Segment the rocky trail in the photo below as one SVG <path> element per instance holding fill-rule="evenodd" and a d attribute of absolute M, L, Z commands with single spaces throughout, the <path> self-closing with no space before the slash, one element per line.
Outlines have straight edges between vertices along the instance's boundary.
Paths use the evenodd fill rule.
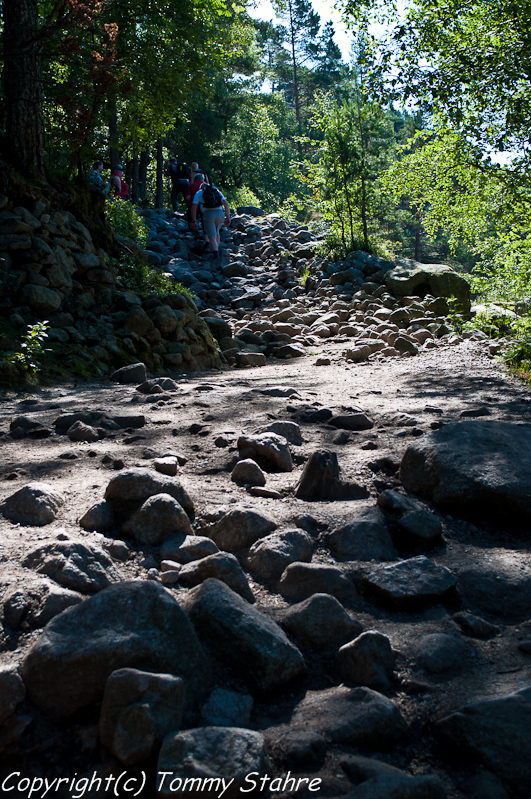
<path fill-rule="evenodd" d="M 35 780 L 63 779 L 51 796 L 133 796 L 200 796 L 347 797 L 351 799 L 524 799 L 529 796 L 531 713 L 530 390 L 509 377 L 494 356 L 499 349 L 481 333 L 453 334 L 444 295 L 468 302 L 462 279 L 444 270 L 395 269 L 393 264 L 359 253 L 336 265 L 315 254 L 313 234 L 276 217 L 238 216 L 224 236 L 223 258 L 215 265 L 178 216 L 145 212 L 152 229 L 148 259 L 192 289 L 198 308 L 138 297 L 106 269 L 105 291 L 72 264 L 73 287 L 43 286 L 53 266 L 30 270 L 19 257 L 21 301 L 13 294 L 12 316 L 38 294 L 31 285 L 57 292 L 54 340 L 99 349 L 98 360 L 110 366 L 117 339 L 137 357 L 150 345 L 153 359 L 121 368 L 111 378 L 21 393 L 5 391 L 1 408 L 0 527 L 2 532 L 0 714 L 1 787 L 7 797 L 26 797 Z M 218 343 L 222 356 L 203 335 L 205 325 Z M 71 295 L 95 300 L 73 306 Z"/>

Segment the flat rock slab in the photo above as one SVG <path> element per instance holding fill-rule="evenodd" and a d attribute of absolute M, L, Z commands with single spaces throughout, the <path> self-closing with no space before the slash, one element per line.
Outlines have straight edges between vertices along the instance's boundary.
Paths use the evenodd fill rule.
<path fill-rule="evenodd" d="M 257 779 L 267 772 L 269 766 L 265 738 L 258 732 L 242 728 L 217 726 L 191 729 L 176 733 L 171 733 L 164 739 L 157 764 L 158 780 L 158 796 L 167 799 L 183 799 L 192 795 L 200 796 L 204 799 L 217 799 L 221 796 L 231 799 L 239 799 L 243 796 L 260 796 L 252 790 L 252 781 L 245 779 L 252 774 Z"/>
<path fill-rule="evenodd" d="M 399 709 L 391 700 L 376 691 L 363 687 L 351 689 L 344 686 L 340 686 L 320 691 L 309 691 L 296 708 L 291 721 L 292 726 L 296 728 L 307 728 L 321 733 L 328 739 L 335 743 L 366 747 L 377 750 L 388 749 L 404 740 L 408 733 L 408 726 Z"/>
<path fill-rule="evenodd" d="M 448 425 L 418 440 L 407 449 L 400 468 L 400 480 L 409 491 L 432 499 L 435 505 L 445 511 L 471 517 L 497 519 L 522 525 L 531 522 L 531 463 L 529 456 L 531 445 L 531 426 L 495 421 L 468 421 Z"/>
<path fill-rule="evenodd" d="M 426 557 L 422 555 L 398 563 L 374 568 L 364 579 L 365 584 L 369 590 L 385 600 L 395 605 L 410 606 L 427 602 L 443 597 L 456 583 L 456 576 L 446 567 L 436 565 Z"/>
<path fill-rule="evenodd" d="M 44 526 L 55 520 L 58 511 L 64 502 L 64 496 L 51 485 L 43 482 L 34 482 L 24 486 L 6 499 L 0 506 L 0 511 L 6 518 L 24 525 Z"/>
<path fill-rule="evenodd" d="M 43 545 L 29 553 L 23 561 L 22 565 L 50 577 L 60 585 L 75 591 L 93 593 L 108 587 L 113 583 L 119 581 L 120 577 L 114 566 L 112 559 L 100 548 L 93 544 L 80 542 L 58 541 Z"/>
<path fill-rule="evenodd" d="M 435 733 L 447 743 L 476 758 L 487 768 L 496 774 L 508 789 L 519 797 L 528 797 L 531 780 L 531 760 L 526 756 L 531 738 L 531 688 L 527 687 L 517 692 L 505 696 L 479 701 L 465 706 L 437 722 L 435 726 Z"/>
<path fill-rule="evenodd" d="M 332 417 L 327 423 L 339 429 L 353 431 L 366 430 L 374 428 L 374 423 L 365 413 L 360 412 L 358 413 L 345 414 Z"/>
<path fill-rule="evenodd" d="M 199 633 L 218 656 L 239 674 L 252 691 L 265 693 L 281 688 L 296 678 L 304 675 L 306 668 L 301 653 L 276 623 L 257 609 L 253 607 L 219 580 L 207 579 L 201 586 L 195 589 L 189 611 L 190 617 Z"/>
<path fill-rule="evenodd" d="M 77 710 L 102 699 L 107 678 L 116 669 L 126 667 L 181 676 L 185 682 L 188 699 L 192 702 L 208 689 L 210 676 L 206 658 L 187 615 L 167 590 L 151 580 L 119 583 L 56 616 L 48 625 L 22 662 L 21 673 L 31 700 L 40 708 L 56 716 L 69 716 Z"/>

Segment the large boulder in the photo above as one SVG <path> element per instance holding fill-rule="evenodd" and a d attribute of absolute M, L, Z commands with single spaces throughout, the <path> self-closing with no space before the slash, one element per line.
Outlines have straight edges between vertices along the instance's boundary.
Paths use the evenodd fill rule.
<path fill-rule="evenodd" d="M 531 688 L 527 687 L 519 691 L 505 696 L 494 697 L 472 703 L 463 707 L 438 721 L 435 726 L 435 733 L 458 751 L 479 760 L 486 768 L 495 773 L 510 790 L 518 797 L 528 797 L 531 780 L 531 760 L 524 755 L 528 751 L 531 732 Z"/>
<path fill-rule="evenodd" d="M 22 562 L 23 566 L 33 569 L 52 578 L 58 584 L 75 591 L 94 593 L 109 586 L 120 579 L 112 560 L 101 548 L 91 543 L 67 541 L 56 541 L 41 545 L 29 553 Z"/>
<path fill-rule="evenodd" d="M 190 518 L 194 514 L 194 504 L 187 492 L 178 480 L 147 468 L 130 468 L 122 471 L 111 479 L 106 489 L 104 497 L 109 503 L 113 511 L 118 518 L 126 518 L 152 496 L 159 494 L 168 494 L 175 499 L 183 508 Z"/>
<path fill-rule="evenodd" d="M 49 623 L 22 662 L 21 673 L 30 698 L 39 708 L 64 718 L 83 707 L 102 700 L 107 679 L 115 669 L 128 667 L 149 671 L 173 674 L 184 679 L 188 698 L 194 702 L 209 686 L 209 670 L 206 658 L 187 615 L 168 591 L 153 581 L 118 583 L 60 614 Z"/>
<path fill-rule="evenodd" d="M 262 612 L 252 606 L 218 579 L 207 579 L 200 587 L 196 588 L 189 612 L 192 620 L 200 635 L 220 658 L 241 675 L 251 690 L 264 693 L 279 689 L 305 673 L 305 664 L 300 652 L 276 623 Z"/>
<path fill-rule="evenodd" d="M 470 308 L 470 285 L 464 277 L 456 272 L 449 266 L 442 264 L 422 264 L 412 260 L 404 259 L 393 269 L 386 272 L 385 281 L 390 292 L 397 297 L 410 296 L 414 295 L 423 296 L 430 294 L 436 297 L 456 298 L 456 309 L 462 312 L 468 312 Z"/>
<path fill-rule="evenodd" d="M 403 741 L 408 731 L 408 726 L 398 707 L 389 699 L 376 691 L 363 687 L 351 689 L 344 686 L 340 686 L 318 691 L 308 691 L 305 697 L 296 708 L 291 721 L 292 727 L 314 729 L 335 743 L 364 747 L 381 751 L 389 748 Z"/>
<path fill-rule="evenodd" d="M 531 463 L 528 456 L 531 446 L 531 426 L 498 421 L 478 421 L 449 424 L 410 445 L 403 458 L 400 470 L 400 478 L 406 489 L 418 495 L 428 497 L 443 511 L 470 517 L 480 517 L 525 525 L 531 521 Z"/>

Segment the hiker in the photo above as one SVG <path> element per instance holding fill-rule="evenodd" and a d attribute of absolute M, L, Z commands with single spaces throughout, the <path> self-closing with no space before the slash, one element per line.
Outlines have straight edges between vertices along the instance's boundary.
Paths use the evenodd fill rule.
<path fill-rule="evenodd" d="M 190 169 L 185 162 L 178 162 L 176 157 L 169 158 L 169 175 L 172 182 L 171 198 L 172 208 L 174 212 L 178 212 L 178 198 L 181 193 L 186 203 L 190 184 Z"/>
<path fill-rule="evenodd" d="M 204 185 L 195 195 L 193 199 L 190 211 L 191 224 L 197 228 L 196 217 L 199 208 L 202 212 L 203 226 L 205 238 L 210 244 L 213 254 L 214 261 L 219 258 L 220 230 L 224 221 L 228 228 L 230 225 L 230 211 L 228 203 L 220 191 L 213 185 Z"/>
<path fill-rule="evenodd" d="M 103 163 L 100 159 L 93 163 L 93 168 L 89 176 L 89 182 L 90 188 L 94 191 L 100 192 L 107 196 L 111 188 L 111 184 L 107 182 L 102 178 L 101 173 L 103 170 Z"/>
<path fill-rule="evenodd" d="M 210 183 L 209 178 L 205 170 L 198 166 L 197 162 L 192 162 L 190 167 L 191 173 L 191 177 L 190 182 L 194 182 L 196 173 L 201 173 L 203 177 L 203 181 L 208 184 Z"/>
<path fill-rule="evenodd" d="M 123 178 L 124 169 L 120 164 L 112 171 L 111 182 L 114 188 L 114 196 L 119 197 L 124 200 L 133 201 L 129 193 L 129 186 Z"/>
<path fill-rule="evenodd" d="M 187 216 L 188 225 L 191 232 L 198 233 L 198 228 L 192 224 L 191 209 L 192 203 L 195 196 L 205 184 L 205 177 L 203 173 L 199 171 L 196 171 L 193 181 L 188 188 L 188 192 L 185 199 L 186 199 L 188 209 Z M 199 207 L 196 215 L 193 221 L 202 221 L 202 209 Z M 208 240 L 205 236 L 205 241 L 209 241 Z"/>

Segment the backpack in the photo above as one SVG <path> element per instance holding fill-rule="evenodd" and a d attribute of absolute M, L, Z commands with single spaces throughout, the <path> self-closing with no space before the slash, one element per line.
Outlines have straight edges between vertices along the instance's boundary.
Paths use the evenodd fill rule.
<path fill-rule="evenodd" d="M 171 175 L 174 180 L 190 180 L 190 168 L 186 163 L 182 162 L 183 163 L 177 163 L 172 171 Z"/>
<path fill-rule="evenodd" d="M 203 203 L 205 208 L 210 209 L 221 207 L 222 199 L 220 192 L 212 185 L 206 185 L 203 190 Z"/>

